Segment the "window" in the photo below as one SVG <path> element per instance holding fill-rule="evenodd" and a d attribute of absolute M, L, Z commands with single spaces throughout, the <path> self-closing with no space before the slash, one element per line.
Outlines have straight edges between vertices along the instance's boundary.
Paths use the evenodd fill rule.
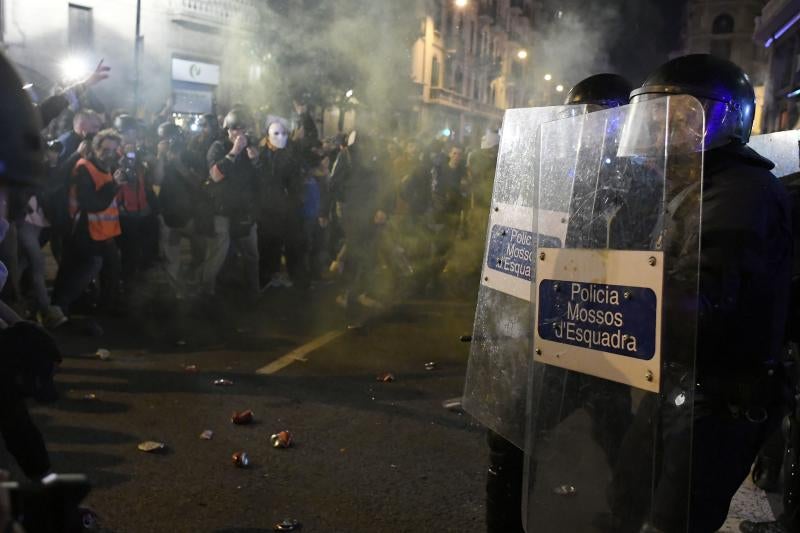
<path fill-rule="evenodd" d="M 456 66 L 455 70 L 454 79 L 455 90 L 458 94 L 463 92 L 463 82 L 464 78 L 462 69 L 460 66 Z"/>
<path fill-rule="evenodd" d="M 721 14 L 714 19 L 712 26 L 712 33 L 716 35 L 721 34 L 726 34 L 733 33 L 734 29 L 734 21 L 733 17 L 727 14 Z"/>
<path fill-rule="evenodd" d="M 92 16 L 92 9 L 87 7 L 69 4 L 69 20 L 68 18 L 69 38 L 68 36 L 70 51 L 76 51 L 87 50 L 91 48 L 93 39 Z"/>
<path fill-rule="evenodd" d="M 440 87 L 440 63 L 438 58 L 434 57 L 432 61 L 431 74 L 431 87 Z"/>

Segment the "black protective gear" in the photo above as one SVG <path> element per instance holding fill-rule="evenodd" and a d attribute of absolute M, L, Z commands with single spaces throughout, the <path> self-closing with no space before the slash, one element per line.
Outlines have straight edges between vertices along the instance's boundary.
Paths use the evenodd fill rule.
<path fill-rule="evenodd" d="M 225 117 L 223 123 L 223 128 L 228 129 L 242 129 L 247 130 L 251 128 L 253 124 L 253 119 L 243 108 L 234 108 Z"/>
<path fill-rule="evenodd" d="M 627 79 L 619 75 L 610 73 L 604 73 L 591 76 L 577 83 L 568 93 L 564 105 L 597 105 L 605 108 L 616 107 L 627 105 L 633 86 Z"/>
<path fill-rule="evenodd" d="M 753 87 L 748 76 L 740 67 L 729 61 L 707 54 L 692 54 L 673 59 L 664 64 L 650 74 L 642 86 L 631 93 L 631 102 L 650 96 L 665 96 L 683 94 L 697 97 L 704 105 L 706 117 L 706 149 L 723 145 L 735 140 L 745 145 L 749 140 L 753 124 L 755 109 L 755 96 Z"/>
<path fill-rule="evenodd" d="M 4 54 L 0 53 L 0 130 L 2 137 L 0 144 L 0 185 L 21 185 L 26 186 L 35 185 L 43 179 L 45 173 L 44 162 L 44 145 L 40 134 L 41 126 L 39 114 L 35 109 L 28 95 L 22 88 L 22 81 Z"/>
<path fill-rule="evenodd" d="M 130 115 L 126 114 L 121 114 L 115 118 L 113 126 L 120 133 L 139 129 L 139 124 L 138 120 L 134 117 Z"/>

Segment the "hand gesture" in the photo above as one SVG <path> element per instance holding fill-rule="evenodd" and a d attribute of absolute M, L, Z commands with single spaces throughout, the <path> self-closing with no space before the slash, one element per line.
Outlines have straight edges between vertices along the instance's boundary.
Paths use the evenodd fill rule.
<path fill-rule="evenodd" d="M 109 77 L 109 72 L 111 68 L 107 66 L 104 66 L 104 59 L 101 59 L 94 72 L 81 82 L 86 88 L 93 86 Z"/>
<path fill-rule="evenodd" d="M 247 149 L 246 149 L 248 157 L 252 160 L 255 160 L 258 156 L 258 149 L 255 147 L 251 146 L 247 146 Z"/>
<path fill-rule="evenodd" d="M 233 144 L 233 147 L 231 151 L 234 155 L 238 155 L 247 147 L 248 141 L 244 134 L 239 134 L 241 135 L 237 136 Z"/>

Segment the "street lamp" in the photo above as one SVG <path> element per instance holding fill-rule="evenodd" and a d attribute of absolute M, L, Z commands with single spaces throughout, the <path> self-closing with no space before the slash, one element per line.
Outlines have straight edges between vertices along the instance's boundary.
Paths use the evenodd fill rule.
<path fill-rule="evenodd" d="M 518 51 L 517 56 L 520 60 L 525 60 L 528 56 L 528 52 L 524 49 L 522 49 Z"/>
<path fill-rule="evenodd" d="M 544 75 L 544 80 L 547 81 L 551 81 L 552 79 L 552 75 L 548 73 Z"/>
<path fill-rule="evenodd" d="M 463 8 L 467 6 L 468 4 L 468 0 L 455 0 L 455 6 L 458 8 Z"/>
<path fill-rule="evenodd" d="M 72 81 L 83 77 L 89 72 L 89 68 L 88 64 L 84 58 L 75 56 L 70 56 L 63 60 L 60 66 L 62 71 L 63 78 L 67 81 Z"/>
<path fill-rule="evenodd" d="M 560 93 L 563 92 L 564 88 L 564 86 L 560 84 L 555 87 L 556 91 Z"/>

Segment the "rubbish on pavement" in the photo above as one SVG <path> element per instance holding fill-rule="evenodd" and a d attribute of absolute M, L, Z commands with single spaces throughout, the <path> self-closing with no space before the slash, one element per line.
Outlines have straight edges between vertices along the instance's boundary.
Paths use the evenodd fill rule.
<path fill-rule="evenodd" d="M 388 372 L 380 374 L 377 378 L 378 383 L 379 382 L 383 382 L 387 383 L 392 382 L 395 380 L 395 375 L 392 373 Z"/>
<path fill-rule="evenodd" d="M 233 381 L 226 379 L 217 379 L 212 383 L 216 386 L 231 386 L 234 384 Z"/>
<path fill-rule="evenodd" d="M 555 488 L 553 492 L 557 495 L 562 496 L 573 496 L 577 494 L 577 490 L 574 486 L 570 485 L 562 485 Z"/>
<path fill-rule="evenodd" d="M 105 360 L 103 361 L 110 359 L 111 355 L 109 350 L 107 349 L 101 348 L 97 350 L 96 355 L 100 360 Z"/>
<path fill-rule="evenodd" d="M 438 368 L 438 364 L 436 362 L 430 361 L 432 362 L 426 362 L 424 366 L 426 370 L 430 371 L 435 370 Z"/>
<path fill-rule="evenodd" d="M 453 398 L 447 399 L 441 404 L 444 408 L 454 412 L 463 412 L 462 403 L 462 397 L 457 397 Z"/>
<path fill-rule="evenodd" d="M 211 430 L 204 430 L 200 435 L 200 439 L 207 440 L 211 440 L 213 437 L 213 431 Z"/>
<path fill-rule="evenodd" d="M 292 446 L 293 440 L 292 434 L 287 430 L 283 430 L 278 433 L 271 435 L 270 439 L 274 448 L 288 448 Z"/>
<path fill-rule="evenodd" d="M 248 467 L 250 463 L 248 454 L 243 451 L 241 452 L 235 452 L 232 456 L 232 460 L 234 465 L 240 468 Z"/>
<path fill-rule="evenodd" d="M 166 446 L 163 442 L 151 441 L 144 441 L 138 445 L 138 449 L 141 451 L 150 453 L 157 452 L 164 450 Z"/>
<path fill-rule="evenodd" d="M 275 524 L 273 529 L 277 532 L 285 532 L 298 531 L 302 529 L 302 524 L 298 520 L 286 518 L 282 522 Z"/>
<path fill-rule="evenodd" d="M 193 365 L 188 365 L 185 367 L 185 371 L 193 373 L 198 372 L 199 369 L 197 365 L 191 364 Z"/>
<path fill-rule="evenodd" d="M 93 393 L 88 393 L 83 396 L 83 398 L 86 400 L 94 401 L 98 399 L 97 395 Z"/>
<path fill-rule="evenodd" d="M 239 412 L 234 412 L 231 416 L 231 423 L 238 425 L 246 425 L 252 423 L 254 416 L 252 410 L 246 410 Z"/>

